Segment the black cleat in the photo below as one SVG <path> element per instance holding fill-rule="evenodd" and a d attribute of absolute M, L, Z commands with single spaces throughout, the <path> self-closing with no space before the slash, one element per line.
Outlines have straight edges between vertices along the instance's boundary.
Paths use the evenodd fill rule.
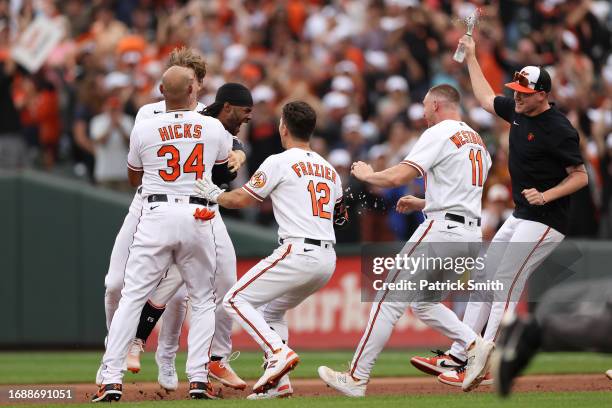
<path fill-rule="evenodd" d="M 118 383 L 114 383 L 110 384 L 102 384 L 95 395 L 92 397 L 91 402 L 105 402 L 120 401 L 122 394 L 122 384 Z"/>
<path fill-rule="evenodd" d="M 513 313 L 505 315 L 501 323 L 499 338 L 496 345 L 497 348 L 493 366 L 493 378 L 494 376 L 497 391 L 500 396 L 506 397 L 510 394 L 514 380 L 526 367 L 537 352 L 540 346 L 540 329 L 534 318 L 520 319 Z"/>
<path fill-rule="evenodd" d="M 200 382 L 190 382 L 189 389 L 189 395 L 191 399 L 210 399 L 212 400 L 221 399 L 220 392 L 216 392 L 210 383 Z"/>

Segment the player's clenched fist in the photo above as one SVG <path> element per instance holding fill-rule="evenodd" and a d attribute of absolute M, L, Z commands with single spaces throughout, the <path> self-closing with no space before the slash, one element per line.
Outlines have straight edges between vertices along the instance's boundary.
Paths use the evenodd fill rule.
<path fill-rule="evenodd" d="M 546 201 L 543 193 L 534 188 L 530 188 L 532 189 L 523 189 L 522 194 L 529 203 L 529 204 L 534 205 L 542 205 L 546 204 Z"/>
<path fill-rule="evenodd" d="M 373 168 L 365 162 L 359 161 L 353 163 L 351 167 L 351 174 L 358 179 L 362 181 L 366 181 L 367 177 L 374 173 Z"/>
<path fill-rule="evenodd" d="M 425 200 L 411 195 L 402 196 L 398 201 L 396 205 L 396 211 L 400 213 L 406 213 L 418 210 L 423 210 L 425 206 Z"/>
<path fill-rule="evenodd" d="M 218 198 L 220 194 L 226 190 L 221 189 L 211 181 L 208 175 L 204 175 L 204 178 L 196 181 L 195 188 L 196 194 L 212 202 L 216 203 Z"/>

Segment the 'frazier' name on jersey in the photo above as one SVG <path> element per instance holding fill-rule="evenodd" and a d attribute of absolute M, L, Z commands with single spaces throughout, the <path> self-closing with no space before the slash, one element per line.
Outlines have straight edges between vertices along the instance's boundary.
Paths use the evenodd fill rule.
<path fill-rule="evenodd" d="M 291 166 L 291 167 L 297 175 L 299 177 L 306 175 L 318 177 L 331 181 L 335 184 L 337 176 L 335 170 L 327 166 L 320 164 L 308 162 L 299 161 Z"/>

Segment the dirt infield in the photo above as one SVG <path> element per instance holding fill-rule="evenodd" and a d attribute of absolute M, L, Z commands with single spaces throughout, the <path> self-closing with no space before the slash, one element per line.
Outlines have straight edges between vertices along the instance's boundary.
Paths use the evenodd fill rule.
<path fill-rule="evenodd" d="M 562 391 L 610 391 L 612 387 L 612 382 L 603 374 L 567 375 L 534 375 L 520 378 L 514 388 L 514 392 L 524 392 L 543 391 L 547 392 Z M 405 378 L 378 378 L 372 379 L 368 387 L 367 395 L 432 395 L 462 393 L 460 387 L 453 387 L 441 384 L 433 377 Z M 133 383 L 125 383 L 122 401 L 142 401 L 187 399 L 187 383 L 182 383 L 178 391 L 169 393 L 161 389 L 157 383 Z M 327 387 L 319 379 L 297 379 L 292 381 L 295 396 L 318 396 L 339 395 L 335 391 Z M 65 400 L 55 401 L 59 403 L 72 402 L 88 402 L 92 395 L 96 390 L 95 385 L 85 384 L 56 385 L 37 385 L 35 388 L 57 389 L 73 389 L 74 398 L 69 401 Z M 243 392 L 223 388 L 222 393 L 223 397 L 227 399 L 245 398 L 249 393 L 249 388 Z M 15 389 L 34 388 L 30 386 L 20 385 L 16 386 L 2 386 L 2 390 Z M 491 386 L 481 386 L 475 392 L 494 392 Z M 28 400 L 27 403 L 51 403 L 50 399 L 37 401 Z M 4 400 L 0 405 L 5 405 Z"/>

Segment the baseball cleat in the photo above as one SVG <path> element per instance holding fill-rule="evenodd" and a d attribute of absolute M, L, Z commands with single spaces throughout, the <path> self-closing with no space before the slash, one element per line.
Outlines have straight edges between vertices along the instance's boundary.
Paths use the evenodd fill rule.
<path fill-rule="evenodd" d="M 127 369 L 131 372 L 135 374 L 139 372 L 141 367 L 140 360 L 140 355 L 144 350 L 144 343 L 141 339 L 135 338 L 132 342 L 129 347 L 126 362 L 127 360 Z"/>
<path fill-rule="evenodd" d="M 255 384 L 252 391 L 257 394 L 264 392 L 265 387 L 276 387 L 279 381 L 283 376 L 296 367 L 300 360 L 298 355 L 291 349 L 284 344 L 281 348 L 268 355 L 264 364 L 265 368 L 264 374 L 260 378 Z"/>
<path fill-rule="evenodd" d="M 349 397 L 365 397 L 367 382 L 369 381 L 356 379 L 347 372 L 337 372 L 325 366 L 321 366 L 317 370 L 320 378 L 330 387 Z"/>
<path fill-rule="evenodd" d="M 410 362 L 414 367 L 427 374 L 437 376 L 442 373 L 456 369 L 465 365 L 465 363 L 447 353 L 440 350 L 431 351 L 436 355 L 432 357 L 422 357 L 416 356 L 411 358 Z"/>
<path fill-rule="evenodd" d="M 105 384 L 101 385 L 96 393 L 92 398 L 90 402 L 105 402 L 120 401 L 122 394 L 122 384 L 118 383 L 113 383 L 111 384 Z"/>
<path fill-rule="evenodd" d="M 189 395 L 191 399 L 208 399 L 212 400 L 221 399 L 221 395 L 220 392 L 215 392 L 214 388 L 210 383 L 198 382 L 190 382 L 189 389 Z"/>
<path fill-rule="evenodd" d="M 463 383 L 465 375 L 465 367 L 460 367 L 460 368 L 443 373 L 438 376 L 438 381 L 442 383 L 447 385 L 461 387 Z M 486 386 L 493 385 L 494 381 L 492 376 L 488 371 L 479 385 Z"/>
<path fill-rule="evenodd" d="M 468 358 L 465 370 L 464 380 L 462 386 L 463 391 L 468 392 L 476 388 L 484 378 L 489 369 L 491 356 L 494 350 L 495 345 L 491 342 L 483 340 L 479 335 L 475 340 L 472 347 L 468 349 L 467 354 Z"/>
<path fill-rule="evenodd" d="M 500 327 L 499 335 L 497 343 L 497 349 L 492 358 L 492 367 L 493 373 L 496 379 L 496 388 L 499 395 L 504 397 L 510 394 L 512 386 L 514 380 L 528 364 L 539 348 L 540 344 L 540 330 L 535 320 L 531 319 L 523 320 L 517 317 L 516 313 L 506 313 L 503 318 Z"/>
<path fill-rule="evenodd" d="M 293 394 L 293 390 L 288 375 L 284 375 L 279 381 L 276 387 L 268 389 L 261 393 L 253 393 L 247 396 L 247 400 L 273 399 L 274 398 L 288 398 Z"/>
<path fill-rule="evenodd" d="M 174 391 L 178 389 L 178 378 L 174 362 L 162 362 L 156 358 L 156 362 L 158 366 L 158 382 L 161 387 L 168 391 Z"/>
<path fill-rule="evenodd" d="M 244 390 L 247 386 L 246 382 L 241 379 L 230 366 L 228 362 L 235 360 L 241 354 L 238 352 L 234 352 L 227 360 L 211 361 L 208 365 L 209 377 L 219 382 L 223 385 L 238 390 Z"/>

